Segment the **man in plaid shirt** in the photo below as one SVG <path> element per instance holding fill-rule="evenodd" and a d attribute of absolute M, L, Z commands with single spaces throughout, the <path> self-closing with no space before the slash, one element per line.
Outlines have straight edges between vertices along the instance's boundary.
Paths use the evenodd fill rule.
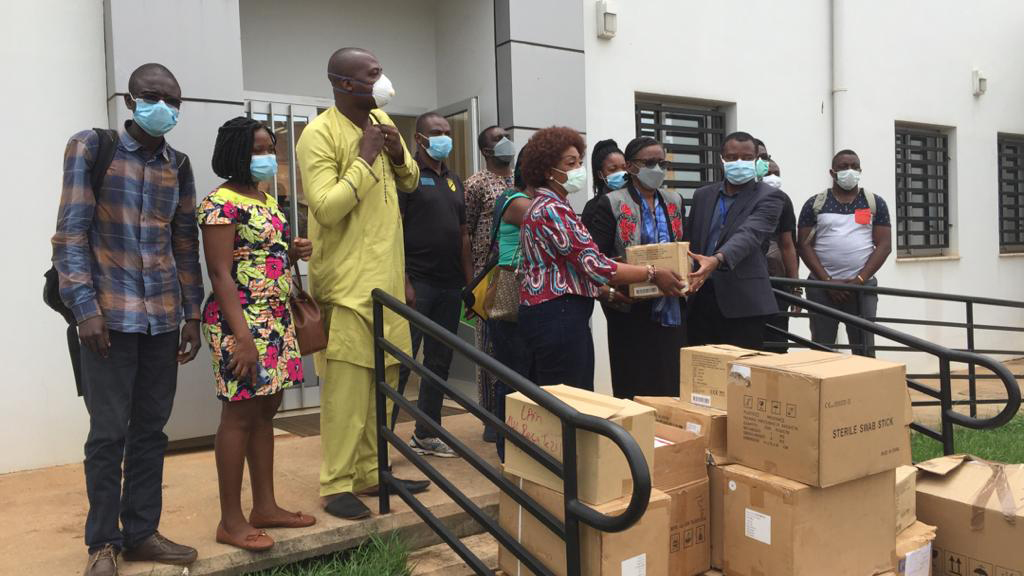
<path fill-rule="evenodd" d="M 160 64 L 145 64 L 132 73 L 125 102 L 134 115 L 116 138 L 114 156 L 98 191 L 91 187 L 92 170 L 100 148 L 99 136 L 92 130 L 76 133 L 67 144 L 64 161 L 63 189 L 53 243 L 53 263 L 59 275 L 61 299 L 74 312 L 82 345 L 81 364 L 83 394 L 90 419 L 90 431 L 85 447 L 85 474 L 90 507 L 86 523 L 86 541 L 90 555 L 85 575 L 117 575 L 116 557 L 121 550 L 125 560 L 188 564 L 196 559 L 196 549 L 172 543 L 157 532 L 161 511 L 162 467 L 168 437 L 162 431 L 171 413 L 176 386 L 177 366 L 195 359 L 200 346 L 199 323 L 203 292 L 199 261 L 194 182 L 187 156 L 171 147 L 162 136 L 176 125 L 182 91 L 172 73 Z"/>

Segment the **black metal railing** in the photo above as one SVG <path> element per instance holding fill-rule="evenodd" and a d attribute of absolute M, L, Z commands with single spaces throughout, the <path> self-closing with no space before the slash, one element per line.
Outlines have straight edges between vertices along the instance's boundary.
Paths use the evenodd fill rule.
<path fill-rule="evenodd" d="M 975 350 L 975 330 L 986 330 L 1016 333 L 1024 331 L 1022 327 L 975 324 L 974 319 L 975 306 L 984 305 L 1024 310 L 1024 302 L 871 286 L 837 284 L 812 280 L 772 278 L 777 299 L 815 314 L 823 315 L 894 342 L 899 346 L 874 346 L 875 350 L 893 352 L 922 352 L 938 359 L 938 374 L 907 373 L 907 384 L 910 389 L 935 399 L 930 401 L 915 401 L 914 406 L 938 406 L 940 410 L 940 429 L 936 430 L 916 422 L 911 425 L 913 429 L 942 443 L 945 454 L 954 454 L 953 425 L 974 429 L 990 429 L 1005 425 L 1019 412 L 1021 401 L 1021 392 L 1017 379 L 1024 376 L 1014 375 L 1005 365 L 989 355 L 1024 356 L 1024 351 L 998 349 L 988 350 Z M 777 286 L 851 291 L 856 294 L 869 293 L 886 296 L 965 303 L 966 322 L 957 322 L 880 317 L 865 319 L 797 296 Z M 966 348 L 949 348 L 888 327 L 881 323 L 962 328 L 966 330 Z M 769 332 L 783 337 L 799 346 L 822 350 L 851 349 L 850 345 L 828 347 L 770 325 Z M 978 399 L 976 384 L 979 379 L 998 379 L 1004 387 L 1005 398 Z M 954 401 L 952 383 L 956 378 L 969 380 L 968 400 Z M 978 404 L 1004 404 L 999 413 L 987 418 L 977 418 Z M 953 374 L 950 366 L 953 362 L 967 364 L 968 374 Z M 921 379 L 938 379 L 939 388 L 920 382 Z M 969 414 L 957 413 L 955 406 L 969 406 Z M 977 374 L 977 366 L 989 369 L 992 374 Z M 804 314 L 789 314 L 795 317 L 808 316 Z"/>
<path fill-rule="evenodd" d="M 554 574 L 456 486 L 423 457 L 415 452 L 390 428 L 386 400 L 395 402 L 395 410 L 405 410 L 447 444 L 471 466 L 536 518 L 566 544 L 566 575 L 581 576 L 579 528 L 581 523 L 605 532 L 623 531 L 640 519 L 646 511 L 651 491 L 650 471 L 640 446 L 623 428 L 605 419 L 583 414 L 382 290 L 377 289 L 372 292 L 373 303 L 376 405 L 379 473 L 379 506 L 381 515 L 390 512 L 390 497 L 392 490 L 479 575 L 492 574 L 491 570 L 426 506 L 394 479 L 389 469 L 387 444 L 391 445 L 422 472 L 533 573 L 542 576 Z M 462 355 L 500 380 L 512 391 L 520 392 L 559 419 L 562 426 L 562 462 L 558 461 L 462 392 L 449 384 L 385 338 L 383 316 L 385 308 L 407 320 L 424 334 Z M 385 354 L 390 354 L 421 377 L 424 384 L 429 382 L 468 411 L 503 434 L 506 442 L 511 442 L 562 480 L 564 497 L 564 522 L 542 507 L 502 473 L 388 384 L 385 375 Z M 579 501 L 576 453 L 578 429 L 605 436 L 614 442 L 625 455 L 632 476 L 633 490 L 627 509 L 617 516 L 607 516 Z"/>

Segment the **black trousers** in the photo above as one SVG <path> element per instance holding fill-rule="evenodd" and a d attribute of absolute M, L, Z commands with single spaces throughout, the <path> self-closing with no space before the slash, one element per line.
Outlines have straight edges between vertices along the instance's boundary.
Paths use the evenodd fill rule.
<path fill-rule="evenodd" d="M 755 350 L 763 350 L 765 327 L 769 316 L 760 316 L 736 318 L 725 318 L 718 305 L 713 284 L 710 280 L 692 297 L 688 307 L 688 345 L 693 346 L 712 344 L 727 344 Z"/>
<path fill-rule="evenodd" d="M 89 508 L 86 524 L 85 541 L 91 552 L 109 544 L 119 549 L 130 548 L 152 535 L 158 528 L 162 506 L 162 472 L 167 439 L 163 429 L 171 413 L 176 389 L 179 331 L 156 335 L 110 332 L 111 345 L 108 359 L 101 358 L 83 346 L 81 351 L 84 398 L 90 419 L 90 429 L 85 448 L 85 471 Z"/>
<path fill-rule="evenodd" d="M 451 288 L 443 287 L 419 280 L 411 280 L 416 296 L 415 309 L 453 334 L 458 332 L 462 304 L 460 288 Z M 441 342 L 429 337 L 424 340 L 424 334 L 418 329 L 412 326 L 411 333 L 413 354 L 415 358 L 422 342 L 424 348 L 423 365 L 434 373 L 441 379 L 447 382 L 454 352 Z M 417 407 L 438 423 L 442 421 L 444 391 L 426 379 L 421 379 Z M 436 436 L 428 427 L 417 420 L 414 434 L 422 439 Z M 403 391 L 412 370 L 403 364 L 400 366 L 399 389 Z"/>
<path fill-rule="evenodd" d="M 770 352 L 783 353 L 787 353 L 789 349 L 789 340 L 784 336 L 777 334 L 766 328 L 764 337 L 766 350 Z M 790 306 L 787 302 L 777 299 L 777 304 L 780 310 L 778 314 L 768 317 L 767 326 L 774 326 L 785 331 L 789 331 L 790 318 L 788 312 Z"/>
<path fill-rule="evenodd" d="M 680 383 L 680 348 L 687 346 L 686 318 L 679 327 L 666 327 L 651 319 L 653 300 L 638 300 L 627 313 L 604 305 L 604 311 L 607 322 L 608 349 L 614 397 L 630 399 L 636 396 L 679 396 Z"/>
<path fill-rule="evenodd" d="M 532 306 L 520 306 L 518 315 L 520 335 L 526 344 L 530 360 L 530 373 L 535 383 L 541 386 L 563 384 L 592 391 L 594 387 L 595 356 L 590 321 L 594 304 L 594 299 L 573 295 L 567 295 Z"/>

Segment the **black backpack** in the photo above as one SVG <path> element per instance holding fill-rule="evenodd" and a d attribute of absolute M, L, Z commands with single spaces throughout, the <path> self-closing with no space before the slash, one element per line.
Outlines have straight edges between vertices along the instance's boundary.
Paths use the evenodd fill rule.
<path fill-rule="evenodd" d="M 45 281 L 43 292 L 43 300 L 45 304 L 64 318 L 68 325 L 66 336 L 74 374 L 78 395 L 82 397 L 80 351 L 80 345 L 77 330 L 77 323 L 73 313 L 60 298 L 59 277 L 55 267 L 51 266 L 44 274 Z M 99 148 L 91 170 L 91 185 L 94 195 L 98 196 L 106 175 L 115 153 L 118 140 L 118 133 L 113 130 L 94 128 L 99 140 Z"/>

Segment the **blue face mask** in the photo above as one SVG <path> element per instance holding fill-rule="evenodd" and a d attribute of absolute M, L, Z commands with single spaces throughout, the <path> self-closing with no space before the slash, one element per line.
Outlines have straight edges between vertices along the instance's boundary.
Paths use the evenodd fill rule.
<path fill-rule="evenodd" d="M 452 151 L 453 145 L 452 137 L 446 135 L 432 136 L 428 138 L 420 133 L 421 136 L 428 139 L 429 145 L 426 149 L 428 155 L 435 160 L 441 161 L 446 159 Z"/>
<path fill-rule="evenodd" d="M 272 180 L 277 172 L 277 164 L 276 155 L 272 154 L 266 154 L 264 155 L 253 155 L 251 158 L 250 168 L 252 179 L 258 182 Z"/>
<path fill-rule="evenodd" d="M 621 170 L 607 176 L 605 180 L 609 190 L 617 190 L 623 188 L 626 183 L 626 172 Z"/>
<path fill-rule="evenodd" d="M 755 161 L 751 160 L 739 160 L 731 162 L 723 161 L 724 170 L 726 179 L 733 185 L 739 185 L 744 184 L 754 179 L 756 172 Z"/>
<path fill-rule="evenodd" d="M 136 104 L 133 116 L 134 122 L 148 134 L 155 137 L 160 137 L 172 130 L 178 122 L 179 110 L 166 104 L 163 100 L 154 103 L 132 97 Z"/>

